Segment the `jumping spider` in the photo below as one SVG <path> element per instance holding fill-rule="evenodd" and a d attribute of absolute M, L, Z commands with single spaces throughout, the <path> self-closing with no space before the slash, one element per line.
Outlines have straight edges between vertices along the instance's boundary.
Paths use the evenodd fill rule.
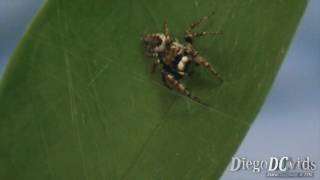
<path fill-rule="evenodd" d="M 191 63 L 205 67 L 216 77 L 220 80 L 223 81 L 221 77 L 212 66 L 205 57 L 201 56 L 198 51 L 197 52 L 193 46 L 193 43 L 195 38 L 207 35 L 216 35 L 222 33 L 216 32 L 202 32 L 198 33 L 192 31 L 193 29 L 204 21 L 209 17 L 205 16 L 199 20 L 191 24 L 185 31 L 184 38 L 185 42 L 182 44 L 174 40 L 170 37 L 169 32 L 168 26 L 166 20 L 164 23 L 164 28 L 163 33 L 159 33 L 145 34 L 142 40 L 147 51 L 147 55 L 154 58 L 154 61 L 152 67 L 152 72 L 154 72 L 156 67 L 161 64 L 161 69 L 162 79 L 165 86 L 170 89 L 174 89 L 180 93 L 194 100 L 199 103 L 203 104 L 198 97 L 191 95 L 191 93 L 180 81 L 187 75 L 188 75 L 187 71 L 188 67 Z"/>

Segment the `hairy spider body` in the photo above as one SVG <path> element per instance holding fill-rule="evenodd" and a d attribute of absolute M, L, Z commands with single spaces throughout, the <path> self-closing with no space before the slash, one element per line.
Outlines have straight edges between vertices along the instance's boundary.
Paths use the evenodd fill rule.
<path fill-rule="evenodd" d="M 171 89 L 174 89 L 178 92 L 202 104 L 203 104 L 198 97 L 191 95 L 190 91 L 180 82 L 188 73 L 188 68 L 191 63 L 195 63 L 196 65 L 200 65 L 209 69 L 210 72 L 216 77 L 222 81 L 221 77 L 214 69 L 210 64 L 206 58 L 200 55 L 198 51 L 195 50 L 193 46 L 193 42 L 195 38 L 211 34 L 212 35 L 216 35 L 221 33 L 213 32 L 202 32 L 200 33 L 192 32 L 193 29 L 202 22 L 207 19 L 207 15 L 198 21 L 191 24 L 185 32 L 184 38 L 185 42 L 182 44 L 178 42 L 171 39 L 169 34 L 169 30 L 166 21 L 164 24 L 164 32 L 160 33 L 144 34 L 143 40 L 145 47 L 147 51 L 147 55 L 154 58 L 152 69 L 153 73 L 158 65 L 162 66 L 161 67 L 162 80 L 165 86 Z"/>

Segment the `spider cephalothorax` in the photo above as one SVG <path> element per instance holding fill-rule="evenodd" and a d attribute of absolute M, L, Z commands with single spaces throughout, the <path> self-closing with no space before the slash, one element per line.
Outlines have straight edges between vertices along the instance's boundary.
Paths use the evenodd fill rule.
<path fill-rule="evenodd" d="M 159 33 L 145 34 L 143 38 L 143 42 L 145 47 L 147 51 L 147 55 L 153 57 L 154 59 L 152 70 L 154 72 L 155 68 L 159 65 L 161 65 L 162 80 L 165 86 L 171 89 L 173 89 L 194 100 L 201 103 L 199 99 L 195 96 L 192 96 L 189 90 L 180 82 L 187 74 L 188 66 L 192 63 L 206 67 L 216 77 L 222 81 L 222 79 L 218 73 L 214 69 L 210 64 L 206 58 L 200 55 L 198 51 L 197 52 L 193 46 L 193 42 L 195 38 L 203 36 L 210 34 L 215 35 L 221 33 L 213 32 L 199 32 L 201 33 L 192 32 L 193 29 L 203 21 L 207 19 L 207 15 L 198 21 L 194 23 L 192 23 L 186 31 L 184 37 L 185 43 L 182 44 L 176 41 L 174 41 L 170 38 L 169 33 L 168 27 L 166 21 L 164 24 L 164 33 Z"/>

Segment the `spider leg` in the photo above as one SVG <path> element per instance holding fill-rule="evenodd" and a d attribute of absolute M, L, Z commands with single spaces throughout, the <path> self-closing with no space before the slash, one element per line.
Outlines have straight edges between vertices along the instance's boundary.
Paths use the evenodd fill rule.
<path fill-rule="evenodd" d="M 163 29 L 164 27 L 164 32 L 165 36 L 168 36 L 169 34 L 169 30 L 167 20 L 165 20 L 164 22 Z"/>
<path fill-rule="evenodd" d="M 162 70 L 162 74 L 160 75 L 162 75 L 162 79 L 164 86 L 168 88 L 168 89 L 172 89 L 172 88 L 169 84 L 167 80 L 167 77 L 166 77 L 168 73 L 164 70 Z"/>
<path fill-rule="evenodd" d="M 193 38 L 204 36 L 209 35 L 221 35 L 224 33 L 220 32 L 202 32 L 198 33 L 192 33 Z"/>
<path fill-rule="evenodd" d="M 154 60 L 152 66 L 151 72 L 154 73 L 156 68 L 160 63 L 161 62 L 160 59 L 159 60 L 158 58 Z"/>
<path fill-rule="evenodd" d="M 208 19 L 208 16 L 204 16 L 202 17 L 198 20 L 192 23 L 185 32 L 188 33 L 192 32 L 190 31 L 192 30 L 203 22 Z M 213 15 L 213 12 L 212 13 Z"/>
<path fill-rule="evenodd" d="M 208 19 L 208 18 L 209 17 L 205 16 L 203 17 L 199 20 L 193 23 L 185 30 L 185 34 L 184 37 L 185 41 L 191 43 L 192 45 L 194 37 L 194 33 L 192 31 L 193 29 L 204 21 Z"/>
<path fill-rule="evenodd" d="M 195 38 L 207 35 L 218 35 L 223 33 L 219 32 L 199 32 L 201 33 L 192 32 L 193 29 L 203 22 L 208 19 L 208 16 L 203 16 L 201 19 L 191 24 L 187 30 L 185 32 L 185 37 L 184 37 L 187 42 L 192 43 L 193 43 L 194 38 Z M 214 13 L 213 11 L 210 15 L 214 14 Z"/>
<path fill-rule="evenodd" d="M 186 33 L 185 36 L 185 41 L 192 44 L 195 38 L 202 37 L 200 36 L 213 35 L 221 35 L 224 33 L 220 32 L 188 32 L 190 33 Z"/>
<path fill-rule="evenodd" d="M 175 79 L 173 75 L 165 71 L 162 71 L 163 77 L 166 83 L 166 84 L 170 84 L 170 87 L 174 88 L 176 91 L 182 94 L 199 103 L 203 105 L 208 106 L 208 105 L 202 102 L 201 101 L 198 97 L 192 95 L 190 91 L 181 83 L 177 80 Z"/>
<path fill-rule="evenodd" d="M 211 73 L 212 74 L 216 77 L 221 81 L 223 81 L 222 77 L 220 75 L 213 67 L 208 61 L 207 59 L 199 55 L 197 55 L 194 59 L 195 63 L 198 63 L 196 64 L 201 65 L 207 68 L 208 68 L 208 69 Z"/>

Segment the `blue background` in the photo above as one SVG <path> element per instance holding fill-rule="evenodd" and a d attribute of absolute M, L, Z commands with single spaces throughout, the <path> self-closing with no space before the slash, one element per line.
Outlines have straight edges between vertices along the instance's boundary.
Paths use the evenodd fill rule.
<path fill-rule="evenodd" d="M 317 161 L 317 170 L 315 173 L 316 177 L 310 179 L 320 179 L 320 76 L 320 0 L 311 0 L 297 31 L 297 32 L 274 84 L 262 109 L 237 152 L 235 156 L 244 157 L 251 160 L 267 160 L 272 156 L 289 156 L 295 158 L 309 156 L 312 161 Z M 0 77 L 10 56 L 29 24 L 32 18 L 43 3 L 43 0 L 0 0 Z M 265 173 L 255 174 L 249 171 L 230 172 L 229 166 L 220 180 L 252 180 L 271 179 L 265 177 Z"/>

